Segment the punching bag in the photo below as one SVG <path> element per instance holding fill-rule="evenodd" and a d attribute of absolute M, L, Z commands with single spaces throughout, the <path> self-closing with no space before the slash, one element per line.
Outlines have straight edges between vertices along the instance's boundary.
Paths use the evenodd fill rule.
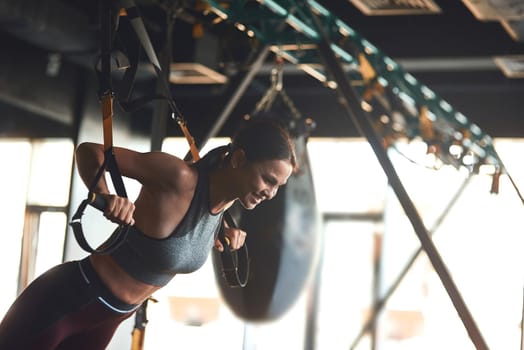
<path fill-rule="evenodd" d="M 229 210 L 240 228 L 247 232 L 246 240 L 250 259 L 250 271 L 247 285 L 242 288 L 230 288 L 222 275 L 220 253 L 213 249 L 212 258 L 216 282 L 227 305 L 239 318 L 250 321 L 267 321 L 279 318 L 291 307 L 298 298 L 316 265 L 319 248 L 320 222 L 316 202 L 305 137 L 299 135 L 294 141 L 298 164 L 298 169 L 279 190 L 277 194 L 272 200 L 263 202 L 252 210 L 241 209 L 238 205 Z"/>

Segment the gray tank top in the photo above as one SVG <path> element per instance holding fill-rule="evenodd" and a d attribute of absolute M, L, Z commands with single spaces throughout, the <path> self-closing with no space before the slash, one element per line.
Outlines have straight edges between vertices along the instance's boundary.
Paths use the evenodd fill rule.
<path fill-rule="evenodd" d="M 114 259 L 125 271 L 138 280 L 151 285 L 164 286 L 177 274 L 191 273 L 199 269 L 205 262 L 209 254 L 222 219 L 222 214 L 211 214 L 209 207 L 209 175 L 207 166 L 202 166 L 203 158 L 196 166 L 198 173 L 197 185 L 189 208 L 176 230 L 168 237 L 164 239 L 157 239 L 147 236 L 135 227 L 130 227 L 126 238 L 119 247 L 110 254 Z"/>

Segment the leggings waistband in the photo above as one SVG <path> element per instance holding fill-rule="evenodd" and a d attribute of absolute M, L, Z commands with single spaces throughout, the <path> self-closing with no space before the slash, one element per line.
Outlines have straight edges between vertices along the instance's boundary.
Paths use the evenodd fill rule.
<path fill-rule="evenodd" d="M 135 311 L 141 304 L 129 304 L 122 301 L 112 294 L 112 293 L 105 285 L 99 277 L 92 266 L 89 258 L 86 258 L 77 262 L 83 278 L 87 284 L 89 284 L 96 294 L 97 299 L 108 308 L 115 312 L 122 313 L 127 313 Z"/>

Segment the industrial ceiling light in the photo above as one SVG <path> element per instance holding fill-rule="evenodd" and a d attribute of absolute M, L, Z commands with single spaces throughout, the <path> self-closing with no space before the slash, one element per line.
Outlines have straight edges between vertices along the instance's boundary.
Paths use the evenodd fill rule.
<path fill-rule="evenodd" d="M 494 58 L 496 64 L 502 71 L 505 76 L 509 78 L 524 78 L 524 55 L 507 55 L 505 56 L 498 56 Z"/>
<path fill-rule="evenodd" d="M 170 63 L 170 70 L 169 81 L 174 84 L 224 84 L 228 81 L 226 76 L 199 63 Z"/>
<path fill-rule="evenodd" d="M 433 14 L 440 13 L 441 11 L 440 7 L 432 0 L 349 0 L 353 5 L 357 7 L 360 11 L 366 15 L 414 15 Z"/>
<path fill-rule="evenodd" d="M 522 19 L 524 14 L 524 2 L 517 0 L 462 0 L 463 2 L 477 19 L 483 21 L 517 20 Z"/>

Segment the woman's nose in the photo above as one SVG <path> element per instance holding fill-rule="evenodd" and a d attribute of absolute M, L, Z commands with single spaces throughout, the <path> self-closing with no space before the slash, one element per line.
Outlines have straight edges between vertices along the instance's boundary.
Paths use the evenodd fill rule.
<path fill-rule="evenodd" d="M 269 194 L 268 199 L 271 199 L 275 197 L 277 193 L 278 189 L 278 186 L 273 186 L 275 187 L 270 188 L 268 192 Z"/>

